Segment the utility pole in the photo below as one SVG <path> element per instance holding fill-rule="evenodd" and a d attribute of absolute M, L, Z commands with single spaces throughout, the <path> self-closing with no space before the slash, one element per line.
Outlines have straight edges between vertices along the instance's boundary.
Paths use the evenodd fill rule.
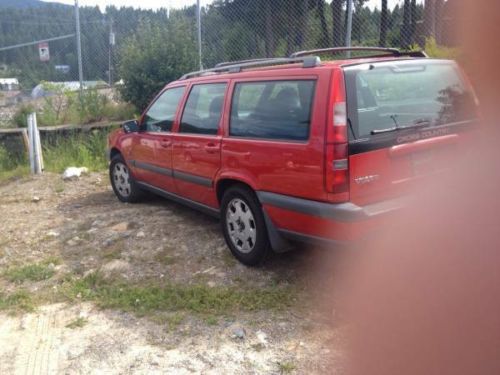
<path fill-rule="evenodd" d="M 200 70 L 203 70 L 202 59 L 202 55 L 201 36 L 201 13 L 200 0 L 197 0 L 197 27 L 198 45 L 199 65 Z"/>
<path fill-rule="evenodd" d="M 352 32 L 352 28 L 353 8 L 353 0 L 347 0 L 347 15 L 346 34 L 346 38 L 345 43 L 346 47 L 351 47 Z"/>
<path fill-rule="evenodd" d="M 79 12 L 79 7 L 78 0 L 75 0 L 75 8 L 76 30 L 76 38 L 77 46 L 78 68 L 79 75 L 80 91 L 80 98 L 81 98 L 83 91 L 83 68 L 82 61 L 81 38 L 80 21 Z"/>
<path fill-rule="evenodd" d="M 115 45 L 115 34 L 113 30 L 113 19 L 110 19 L 110 24 L 109 45 L 109 65 L 108 69 L 109 79 L 109 86 L 112 87 L 113 83 L 113 48 Z"/>

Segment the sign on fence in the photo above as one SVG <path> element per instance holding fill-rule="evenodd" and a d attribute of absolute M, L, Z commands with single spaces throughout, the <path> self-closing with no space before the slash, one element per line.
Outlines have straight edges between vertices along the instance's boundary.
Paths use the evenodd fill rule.
<path fill-rule="evenodd" d="M 39 51 L 40 61 L 45 62 L 49 61 L 50 59 L 49 44 L 46 42 L 42 42 L 44 43 L 39 43 L 38 48 L 39 46 Z"/>

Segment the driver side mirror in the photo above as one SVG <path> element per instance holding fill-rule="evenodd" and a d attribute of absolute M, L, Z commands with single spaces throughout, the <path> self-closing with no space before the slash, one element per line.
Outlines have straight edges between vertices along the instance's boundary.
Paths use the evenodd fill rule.
<path fill-rule="evenodd" d="M 124 122 L 121 126 L 122 128 L 126 134 L 134 132 L 139 132 L 140 126 L 139 128 L 139 124 L 137 120 L 132 120 Z"/>

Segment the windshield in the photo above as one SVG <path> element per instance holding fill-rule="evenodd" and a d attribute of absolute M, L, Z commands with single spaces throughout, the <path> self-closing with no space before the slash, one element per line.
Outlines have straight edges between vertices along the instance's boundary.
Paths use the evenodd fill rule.
<path fill-rule="evenodd" d="M 348 97 L 348 110 L 354 138 L 363 138 L 385 129 L 410 127 L 424 124 L 428 126 L 436 126 L 471 120 L 476 117 L 475 101 L 471 92 L 463 82 L 456 66 L 453 62 L 445 61 L 415 61 L 386 62 L 356 66 L 346 69 L 346 82 Z"/>

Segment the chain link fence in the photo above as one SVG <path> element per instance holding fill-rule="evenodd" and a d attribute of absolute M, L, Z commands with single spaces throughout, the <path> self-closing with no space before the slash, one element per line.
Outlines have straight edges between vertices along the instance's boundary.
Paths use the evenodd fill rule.
<path fill-rule="evenodd" d="M 10 46 L 33 41 L 33 45 L 4 50 L 0 48 L 0 77 L 17 79 L 20 83 L 12 89 L 0 83 L 0 122 L 6 122 L 5 108 L 44 94 L 40 82 L 62 82 L 70 89 L 78 89 L 80 77 L 84 82 L 84 87 L 105 87 L 121 85 L 128 62 L 125 58 L 129 46 L 133 45 L 140 50 L 148 48 L 149 39 L 137 37 L 143 30 L 168 29 L 162 36 L 170 49 L 169 56 L 176 55 L 178 50 L 188 50 L 191 61 L 183 69 L 198 69 L 200 64 L 207 69 L 219 62 L 288 55 L 299 50 L 350 45 L 395 47 L 403 49 L 422 48 L 433 37 L 438 44 L 452 46 L 456 43 L 450 30 L 454 20 L 454 0 L 326 0 L 204 0 L 198 8 L 195 0 L 182 8 L 147 10 L 110 7 L 103 9 L 96 7 L 80 7 L 82 62 L 82 78 L 79 74 L 76 35 L 46 43 L 34 43 L 59 36 L 75 34 L 75 10 L 74 6 L 47 4 L 34 8 L 0 9 L 0 47 Z M 163 80 L 162 85 L 171 77 L 161 72 L 155 79 Z M 201 28 L 201 49 L 198 42 L 198 11 Z M 44 47 L 49 47 L 46 55 L 41 54 Z M 159 54 L 163 46 L 154 46 Z M 182 38 L 178 44 L 173 43 L 175 38 Z M 151 71 L 156 68 L 151 61 Z"/>

